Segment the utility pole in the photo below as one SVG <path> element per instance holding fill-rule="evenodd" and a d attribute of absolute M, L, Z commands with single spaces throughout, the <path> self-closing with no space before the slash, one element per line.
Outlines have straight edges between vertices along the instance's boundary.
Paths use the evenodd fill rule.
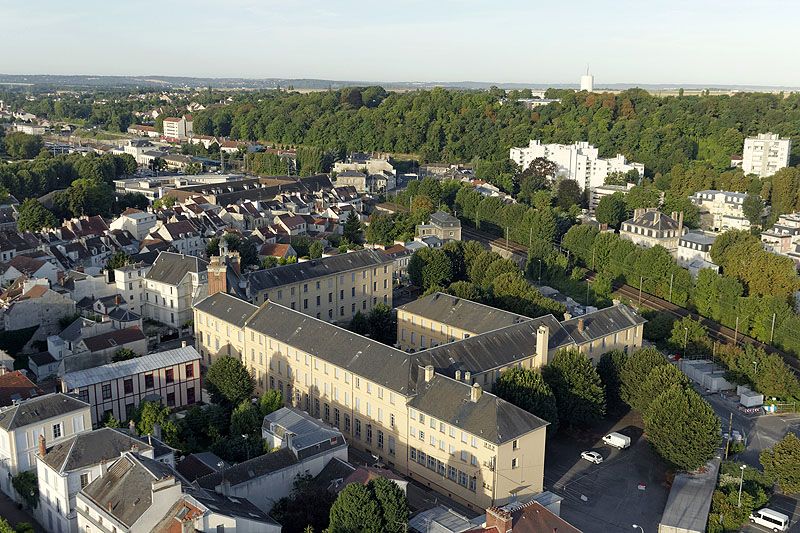
<path fill-rule="evenodd" d="M 508 250 L 509 246 L 509 228 L 510 227 L 506 226 L 506 247 Z"/>
<path fill-rule="evenodd" d="M 532 231 L 533 227 L 531 225 L 529 232 L 529 252 L 532 245 Z"/>
<path fill-rule="evenodd" d="M 738 314 L 736 318 L 735 328 L 734 343 L 737 344 L 738 344 L 738 335 L 739 319 Z"/>
<path fill-rule="evenodd" d="M 773 342 L 774 337 L 774 333 L 776 318 L 776 313 L 773 313 L 771 329 L 770 342 L 771 345 Z"/>
<path fill-rule="evenodd" d="M 670 302 L 672 301 L 673 283 L 674 277 L 674 273 L 671 273 L 670 282 L 669 296 L 669 300 Z"/>
<path fill-rule="evenodd" d="M 542 261 L 543 260 L 539 259 L 539 274 L 538 278 L 539 284 L 541 284 L 542 268 Z"/>
<path fill-rule="evenodd" d="M 729 421 L 729 426 L 728 439 L 726 440 L 725 459 L 727 460 L 728 456 L 730 440 L 732 433 L 732 418 L 733 414 L 731 411 Z"/>
<path fill-rule="evenodd" d="M 643 280 L 643 276 L 640 276 L 639 296 L 639 304 L 641 307 L 642 299 L 642 290 Z"/>

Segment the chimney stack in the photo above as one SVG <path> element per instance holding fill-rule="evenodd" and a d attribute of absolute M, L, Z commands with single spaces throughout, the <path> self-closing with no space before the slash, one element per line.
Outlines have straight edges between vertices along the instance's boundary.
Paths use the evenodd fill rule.
<path fill-rule="evenodd" d="M 181 347 L 183 348 L 187 347 L 187 342 L 188 341 L 184 340 L 182 341 L 181 342 Z"/>
<path fill-rule="evenodd" d="M 434 375 L 434 369 L 433 365 L 427 365 L 424 367 L 424 371 L 425 383 L 429 382 L 433 379 Z"/>
<path fill-rule="evenodd" d="M 567 312 L 565 312 L 564 315 L 564 321 L 568 321 L 571 320 L 572 316 L 571 313 Z"/>
<path fill-rule="evenodd" d="M 580 317 L 578 320 L 577 325 L 578 331 L 581 333 L 583 333 L 585 328 L 585 321 L 583 317 Z"/>
<path fill-rule="evenodd" d="M 471 381 L 471 372 L 469 371 L 465 371 L 464 376 L 464 380 L 466 383 L 470 383 Z"/>
<path fill-rule="evenodd" d="M 678 237 L 681 237 L 683 234 L 683 229 L 684 215 L 683 211 L 681 211 L 678 216 Z"/>
<path fill-rule="evenodd" d="M 46 440 L 43 434 L 39 434 L 38 445 L 38 454 L 41 458 L 45 456 L 47 452 L 46 447 Z"/>
<path fill-rule="evenodd" d="M 491 507 L 486 510 L 486 529 L 488 530 L 494 528 L 501 533 L 506 533 L 512 530 L 512 526 L 513 518 L 512 514 L 505 510 L 498 507 Z"/>
<path fill-rule="evenodd" d="M 536 347 L 536 355 L 540 357 L 540 365 L 544 366 L 549 363 L 549 327 L 543 324 L 542 324 L 537 328 Z"/>
<path fill-rule="evenodd" d="M 482 394 L 482 389 L 480 385 L 476 383 L 471 387 L 470 394 L 470 401 L 473 403 L 477 403 Z"/>
<path fill-rule="evenodd" d="M 456 370 L 455 373 L 455 380 L 457 381 L 461 381 L 461 372 L 460 370 Z"/>
<path fill-rule="evenodd" d="M 160 441 L 162 437 L 160 424 L 154 422 L 152 432 L 152 436 L 156 439 Z"/>

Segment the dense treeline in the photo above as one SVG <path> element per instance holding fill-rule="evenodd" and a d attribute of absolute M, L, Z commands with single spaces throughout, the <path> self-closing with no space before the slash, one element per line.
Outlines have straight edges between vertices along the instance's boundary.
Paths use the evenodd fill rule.
<path fill-rule="evenodd" d="M 237 96 L 233 104 L 196 113 L 194 128 L 197 133 L 299 145 L 312 145 L 328 150 L 371 150 L 419 154 L 423 159 L 449 161 L 506 160 L 510 146 L 525 145 L 530 138 L 566 143 L 587 140 L 597 146 L 603 156 L 619 153 L 644 164 L 650 176 L 667 173 L 677 166 L 698 159 L 708 163 L 713 169 L 727 169 L 732 154 L 740 153 L 744 136 L 769 130 L 790 137 L 800 137 L 800 95 L 740 94 L 732 96 L 710 96 L 656 97 L 636 88 L 616 94 L 593 94 L 563 90 L 550 90 L 548 96 L 562 98 L 560 103 L 529 110 L 514 100 L 527 95 L 525 91 L 506 93 L 498 90 L 477 92 L 438 89 L 389 94 L 378 86 L 304 94 L 270 91 Z M 800 157 L 800 146 L 795 146 L 793 156 Z"/>
<path fill-rule="evenodd" d="M 580 262 L 598 273 L 593 284 L 595 291 L 610 291 L 613 282 L 619 280 L 637 288 L 641 285 L 643 291 L 697 310 L 700 314 L 765 342 L 770 342 L 796 354 L 800 354 L 800 319 L 791 306 L 800 283 L 791 260 L 762 250 L 759 240 L 745 232 L 728 232 L 721 235 L 711 249 L 712 259 L 722 267 L 723 275 L 707 270 L 701 270 L 696 281 L 692 280 L 687 270 L 678 266 L 667 250 L 659 246 L 643 249 L 613 233 L 599 232 L 593 227 L 584 225 L 571 228 L 564 237 L 563 247 L 574 255 Z"/>

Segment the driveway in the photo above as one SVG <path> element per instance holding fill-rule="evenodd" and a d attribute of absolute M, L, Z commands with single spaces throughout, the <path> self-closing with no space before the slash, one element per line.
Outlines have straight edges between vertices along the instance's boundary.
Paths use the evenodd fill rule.
<path fill-rule="evenodd" d="M 617 531 L 631 532 L 633 524 L 641 525 L 646 532 L 656 532 L 668 496 L 667 477 L 667 466 L 652 450 L 642 436 L 642 420 L 636 413 L 629 413 L 617 421 L 600 424 L 593 432 L 580 435 L 558 434 L 547 442 L 545 469 L 545 488 L 564 498 L 561 504 L 561 516 L 576 527 L 587 533 L 598 531 L 610 532 Z M 631 437 L 632 443 L 628 449 L 621 450 L 602 444 L 601 437 L 610 431 L 618 431 Z M 580 458 L 580 452 L 587 450 L 597 451 L 605 458 L 602 464 L 596 465 Z"/>

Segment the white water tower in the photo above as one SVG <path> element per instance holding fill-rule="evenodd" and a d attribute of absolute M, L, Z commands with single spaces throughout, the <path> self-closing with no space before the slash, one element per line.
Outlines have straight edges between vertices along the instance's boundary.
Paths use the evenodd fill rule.
<path fill-rule="evenodd" d="M 581 76 L 580 83 L 580 90 L 582 91 L 593 92 L 593 82 L 594 80 L 593 75 L 590 75 L 588 65 L 587 67 L 586 74 Z"/>

